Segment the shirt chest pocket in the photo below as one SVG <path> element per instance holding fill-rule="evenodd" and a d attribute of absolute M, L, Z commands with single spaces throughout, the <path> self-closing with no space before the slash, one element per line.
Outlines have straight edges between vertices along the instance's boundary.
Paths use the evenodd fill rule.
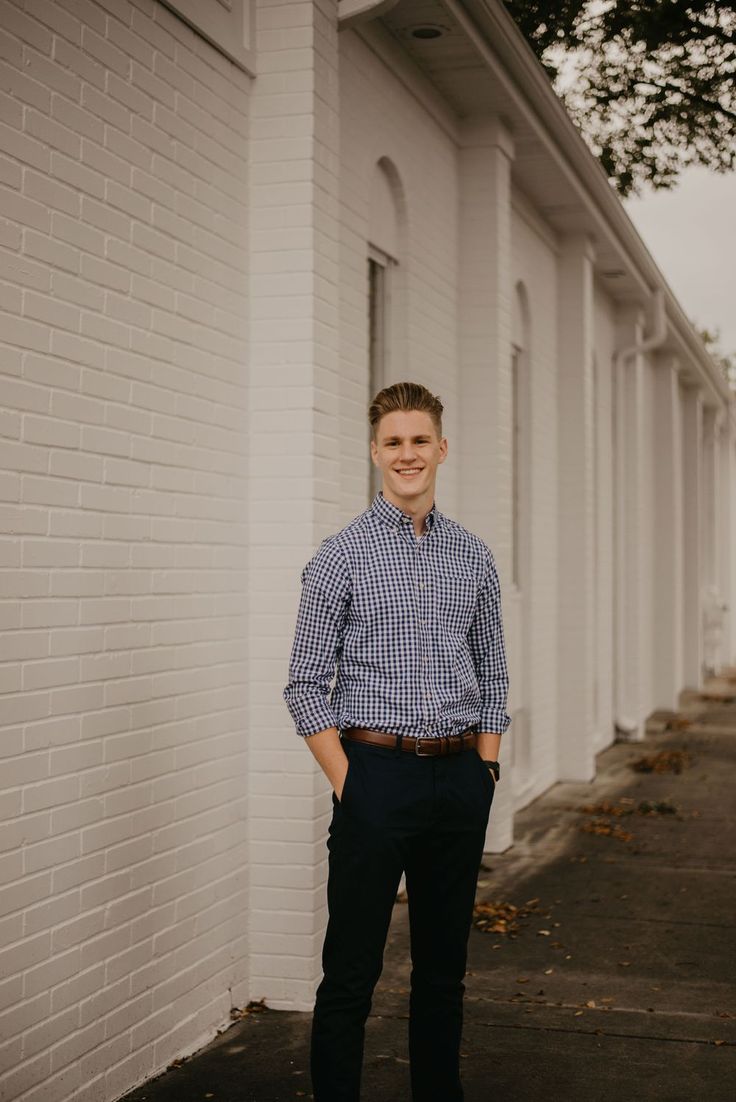
<path fill-rule="evenodd" d="M 477 584 L 473 575 L 458 573 L 447 573 L 438 578 L 435 585 L 437 612 L 439 622 L 448 632 L 466 635 L 470 628 L 476 608 L 477 596 Z"/>

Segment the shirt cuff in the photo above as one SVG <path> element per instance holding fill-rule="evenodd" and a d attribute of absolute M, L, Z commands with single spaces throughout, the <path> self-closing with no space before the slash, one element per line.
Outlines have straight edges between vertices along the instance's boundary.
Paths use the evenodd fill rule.
<path fill-rule="evenodd" d="M 297 713 L 291 712 L 295 725 L 297 734 L 305 738 L 331 727 L 338 727 L 336 717 L 327 704 L 320 708 L 314 707 L 309 709 L 307 713 L 301 710 Z"/>
<path fill-rule="evenodd" d="M 511 723 L 511 718 L 503 709 L 493 708 L 489 708 L 481 713 L 479 721 L 479 731 L 483 732 L 503 734 L 507 730 Z"/>

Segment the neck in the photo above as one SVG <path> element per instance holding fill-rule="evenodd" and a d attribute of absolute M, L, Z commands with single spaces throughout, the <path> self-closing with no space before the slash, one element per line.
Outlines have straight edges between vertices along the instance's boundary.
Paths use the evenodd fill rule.
<path fill-rule="evenodd" d="M 408 499 L 402 499 L 383 488 L 382 492 L 385 499 L 411 517 L 415 534 L 420 536 L 425 529 L 425 521 L 427 514 L 431 511 L 434 500 L 434 486 L 421 495 Z"/>

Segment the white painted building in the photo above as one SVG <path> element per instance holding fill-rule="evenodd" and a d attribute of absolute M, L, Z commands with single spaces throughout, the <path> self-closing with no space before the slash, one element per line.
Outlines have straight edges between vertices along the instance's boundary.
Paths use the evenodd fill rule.
<path fill-rule="evenodd" d="M 330 792 L 281 701 L 302 568 L 320 541 L 365 507 L 371 491 L 365 410 L 372 392 L 386 382 L 415 378 L 443 397 L 451 455 L 441 471 L 438 504 L 489 542 L 500 570 L 514 722 L 503 742 L 504 781 L 494 802 L 488 849 L 512 844 L 514 811 L 558 780 L 592 778 L 596 754 L 620 733 L 636 739 L 653 709 L 675 707 L 679 691 L 736 657 L 736 415 L 733 398 L 522 39 L 497 0 L 411 0 L 373 5 L 367 0 L 218 3 L 214 0 L 2 0 L 0 163 L 0 581 L 0 689 L 0 1098 L 25 1102 L 109 1102 L 214 1035 L 233 1007 L 264 996 L 271 1007 L 309 1009 L 320 973 Z"/>

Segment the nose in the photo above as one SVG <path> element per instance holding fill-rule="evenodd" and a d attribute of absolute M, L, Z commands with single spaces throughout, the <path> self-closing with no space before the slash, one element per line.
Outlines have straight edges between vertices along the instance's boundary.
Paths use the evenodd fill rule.
<path fill-rule="evenodd" d="M 411 442 L 404 442 L 400 448 L 400 460 L 402 464 L 409 464 L 416 459 L 416 450 Z"/>

